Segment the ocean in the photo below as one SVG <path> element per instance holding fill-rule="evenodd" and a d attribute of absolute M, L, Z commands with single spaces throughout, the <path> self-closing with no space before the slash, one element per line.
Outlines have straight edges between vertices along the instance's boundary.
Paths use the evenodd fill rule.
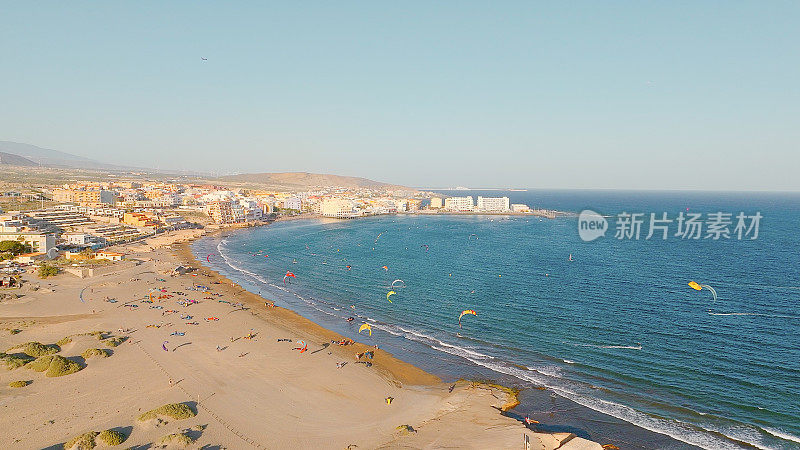
<path fill-rule="evenodd" d="M 512 415 L 534 417 L 542 430 L 569 430 L 602 443 L 617 443 L 623 448 L 800 448 L 800 232 L 800 195 L 768 193 L 560 191 L 533 190 L 524 192 L 478 191 L 443 192 L 447 195 L 509 196 L 512 202 L 576 213 L 554 219 L 507 215 L 393 215 L 344 221 L 296 220 L 237 231 L 196 241 L 192 251 L 209 266 L 249 289 L 324 326 L 365 343 L 374 344 L 448 381 L 460 378 L 488 379 L 528 389 Z M 588 243 L 578 235 L 578 213 L 587 208 L 607 217 L 609 231 Z M 614 237 L 620 213 L 644 213 L 640 239 Z M 676 237 L 678 215 L 703 214 L 702 239 Z M 709 213 L 730 213 L 729 237 L 707 238 Z M 738 240 L 735 228 L 738 214 L 761 216 L 756 240 L 752 228 Z M 659 231 L 646 240 L 651 213 L 672 219 L 666 240 Z M 714 288 L 717 300 L 708 289 L 697 291 L 687 285 L 691 281 Z M 356 334 L 361 323 L 370 323 L 373 336 Z M 459 313 L 472 308 L 478 315 L 465 315 L 459 328 Z M 297 276 L 283 281 L 288 270 Z"/>

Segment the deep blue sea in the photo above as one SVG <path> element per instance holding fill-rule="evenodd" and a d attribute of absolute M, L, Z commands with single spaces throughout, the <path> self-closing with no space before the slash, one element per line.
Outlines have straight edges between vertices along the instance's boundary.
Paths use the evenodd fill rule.
<path fill-rule="evenodd" d="M 546 386 L 549 394 L 682 442 L 706 448 L 800 448 L 800 196 L 795 194 L 586 191 L 531 191 L 523 192 L 460 192 L 456 195 L 510 196 L 512 202 L 577 213 L 586 208 L 610 216 L 607 235 L 589 243 L 579 239 L 576 215 L 552 219 L 515 216 L 436 216 L 396 215 L 345 221 L 290 220 L 195 242 L 193 251 L 226 276 L 330 329 L 369 344 L 374 344 L 443 378 L 483 377 L 527 387 Z M 668 239 L 647 239 L 650 212 L 673 219 L 680 213 L 732 213 L 734 230 L 737 214 L 762 215 L 757 239 L 684 239 L 674 236 L 678 224 L 672 223 Z M 640 239 L 614 239 L 617 213 L 646 213 Z M 544 423 L 555 414 L 545 402 L 525 404 L 516 409 Z M 686 284 L 691 280 L 714 287 L 718 296 L 715 302 L 709 290 L 695 291 Z M 356 335 L 361 323 L 371 323 L 373 336 Z M 463 319 L 463 330 L 458 325 L 459 312 L 468 309 L 478 312 Z M 282 279 L 288 270 L 297 276 L 284 285 Z M 396 279 L 393 297 L 385 297 Z M 592 438 L 592 424 L 585 427 Z"/>

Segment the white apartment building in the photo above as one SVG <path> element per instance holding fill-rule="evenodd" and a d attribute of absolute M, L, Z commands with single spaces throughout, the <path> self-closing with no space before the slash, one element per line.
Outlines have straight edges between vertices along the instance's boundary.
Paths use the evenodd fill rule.
<path fill-rule="evenodd" d="M 445 199 L 444 205 L 444 209 L 451 211 L 460 211 L 465 212 L 474 210 L 474 200 L 472 196 L 467 196 L 465 197 L 450 197 Z"/>
<path fill-rule="evenodd" d="M 337 218 L 352 218 L 358 215 L 355 211 L 354 205 L 352 201 L 341 199 L 326 199 L 320 203 L 320 214 L 326 217 Z"/>
<path fill-rule="evenodd" d="M 477 210 L 485 212 L 506 212 L 510 210 L 510 203 L 508 197 L 487 197 L 477 196 Z"/>
<path fill-rule="evenodd" d="M 48 253 L 51 249 L 55 248 L 56 242 L 55 235 L 51 234 L 31 232 L 0 232 L 0 241 L 12 240 L 22 242 L 30 246 L 33 252 L 37 252 Z"/>
<path fill-rule="evenodd" d="M 443 207 L 442 198 L 438 197 L 432 197 L 431 200 L 430 204 L 430 208 L 441 208 Z"/>
<path fill-rule="evenodd" d="M 284 208 L 286 209 L 301 210 L 302 204 L 302 202 L 300 198 L 296 197 L 290 197 L 284 200 Z"/>

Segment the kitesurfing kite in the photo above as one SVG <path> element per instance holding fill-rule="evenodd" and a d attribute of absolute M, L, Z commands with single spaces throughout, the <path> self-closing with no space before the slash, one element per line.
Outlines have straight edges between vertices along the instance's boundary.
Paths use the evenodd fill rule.
<path fill-rule="evenodd" d="M 461 320 L 464 315 L 473 315 L 477 316 L 477 315 L 476 311 L 469 309 L 467 310 L 462 311 L 458 319 L 459 323 L 459 327 L 462 328 L 462 325 Z"/>
<path fill-rule="evenodd" d="M 384 265 L 384 266 L 381 267 L 386 271 L 388 271 L 388 266 Z"/>
<path fill-rule="evenodd" d="M 392 282 L 391 286 L 393 289 L 396 288 L 404 288 L 406 287 L 405 282 L 401 279 L 397 279 Z M 397 285 L 395 284 L 399 282 L 400 284 Z"/>
<path fill-rule="evenodd" d="M 429 251 L 429 246 L 426 244 L 422 244 L 421 247 L 424 247 L 427 253 L 428 249 Z"/>
<path fill-rule="evenodd" d="M 392 302 L 390 298 L 391 295 L 395 295 L 396 293 L 393 289 L 386 294 L 386 298 L 391 304 Z"/>
<path fill-rule="evenodd" d="M 370 337 L 372 333 L 372 331 L 371 327 L 369 324 L 365 323 L 361 325 L 358 331 L 359 335 L 363 330 L 367 330 L 369 334 Z"/>
<path fill-rule="evenodd" d="M 478 238 L 479 237 L 475 234 L 470 234 L 468 239 L 471 240 L 472 240 L 473 236 L 477 241 Z"/>
<path fill-rule="evenodd" d="M 701 285 L 694 281 L 690 281 L 688 284 L 690 287 L 698 291 L 705 289 L 709 290 L 712 294 L 714 302 L 715 301 L 717 300 L 717 294 L 714 288 L 708 285 Z"/>
<path fill-rule="evenodd" d="M 295 350 L 299 350 L 301 354 L 302 353 L 306 352 L 308 348 L 307 344 L 303 340 L 299 340 L 298 343 L 298 347 L 292 349 Z"/>
<path fill-rule="evenodd" d="M 380 238 L 383 233 L 382 231 L 376 238 L 375 241 L 376 244 L 379 238 Z"/>
<path fill-rule="evenodd" d="M 286 284 L 287 278 L 291 277 L 296 279 L 296 275 L 289 271 L 287 271 L 283 279 L 283 283 Z"/>
<path fill-rule="evenodd" d="M 162 348 L 163 350 L 168 352 L 168 350 L 166 346 L 167 343 L 169 343 L 169 341 L 164 341 L 162 344 Z"/>
<path fill-rule="evenodd" d="M 208 254 L 206 258 L 208 263 L 210 263 L 210 256 L 213 256 L 213 254 Z"/>

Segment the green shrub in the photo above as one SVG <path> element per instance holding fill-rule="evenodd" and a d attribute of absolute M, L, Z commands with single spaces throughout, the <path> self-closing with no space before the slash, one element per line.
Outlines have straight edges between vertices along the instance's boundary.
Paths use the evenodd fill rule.
<path fill-rule="evenodd" d="M 107 430 L 100 432 L 97 438 L 102 441 L 105 445 L 110 446 L 114 446 L 122 444 L 126 440 L 126 436 L 122 433 L 114 430 Z"/>
<path fill-rule="evenodd" d="M 56 342 L 56 345 L 61 346 L 67 345 L 68 344 L 72 342 L 72 338 L 69 336 L 67 336 Z"/>
<path fill-rule="evenodd" d="M 75 373 L 83 369 L 83 367 L 78 363 L 67 359 L 58 355 L 55 355 L 46 374 L 47 377 L 58 377 Z"/>
<path fill-rule="evenodd" d="M 110 338 L 102 340 L 108 347 L 116 347 L 127 340 L 127 337 L 112 337 L 114 338 Z"/>
<path fill-rule="evenodd" d="M 38 275 L 42 278 L 58 275 L 59 271 L 58 267 L 46 264 L 44 264 L 39 267 Z"/>
<path fill-rule="evenodd" d="M 149 411 L 141 415 L 138 419 L 140 421 L 146 421 L 152 419 L 158 418 L 159 415 L 163 415 L 179 420 L 194 417 L 196 414 L 189 406 L 183 403 L 173 403 L 171 404 L 167 404 L 155 409 Z"/>
<path fill-rule="evenodd" d="M 84 351 L 81 355 L 84 359 L 88 359 L 94 357 L 98 357 L 105 358 L 110 356 L 110 351 L 106 349 L 90 348 Z"/>
<path fill-rule="evenodd" d="M 65 450 L 71 449 L 78 450 L 90 450 L 96 447 L 95 439 L 99 433 L 94 431 L 91 431 L 84 434 L 78 436 L 72 439 L 63 445 Z"/>
<path fill-rule="evenodd" d="M 17 354 L 8 354 L 0 352 L 0 361 L 4 363 L 7 369 L 10 370 L 16 369 L 34 360 L 34 358 L 24 354 L 19 353 Z"/>
<path fill-rule="evenodd" d="M 10 383 L 9 382 L 9 387 L 14 388 L 19 388 L 26 387 L 29 383 L 30 385 L 30 381 L 20 380 L 18 381 L 14 381 Z"/>
<path fill-rule="evenodd" d="M 194 443 L 194 439 L 185 433 L 175 433 L 163 437 L 159 439 L 158 444 L 161 445 L 176 445 L 185 447 L 190 445 Z"/>
<path fill-rule="evenodd" d="M 48 370 L 52 361 L 53 356 L 44 356 L 35 359 L 35 360 L 27 365 L 27 368 L 39 372 L 44 372 Z"/>
<path fill-rule="evenodd" d="M 20 329 L 12 328 L 8 329 L 8 330 L 11 335 L 15 335 L 18 334 L 23 331 Z"/>
<path fill-rule="evenodd" d="M 81 365 L 58 355 L 38 357 L 36 360 L 30 363 L 27 367 L 38 372 L 46 372 L 46 377 L 58 377 L 68 375 L 79 371 L 83 369 Z"/>
<path fill-rule="evenodd" d="M 41 344 L 40 342 L 30 342 L 18 345 L 7 350 L 7 352 L 13 350 L 20 349 L 22 353 L 32 357 L 39 357 L 54 354 L 60 352 L 60 347 L 54 344 L 48 345 Z"/>
<path fill-rule="evenodd" d="M 9 253 L 16 256 L 22 253 L 27 253 L 31 251 L 30 246 L 18 241 L 8 240 L 0 241 L 0 252 Z"/>

